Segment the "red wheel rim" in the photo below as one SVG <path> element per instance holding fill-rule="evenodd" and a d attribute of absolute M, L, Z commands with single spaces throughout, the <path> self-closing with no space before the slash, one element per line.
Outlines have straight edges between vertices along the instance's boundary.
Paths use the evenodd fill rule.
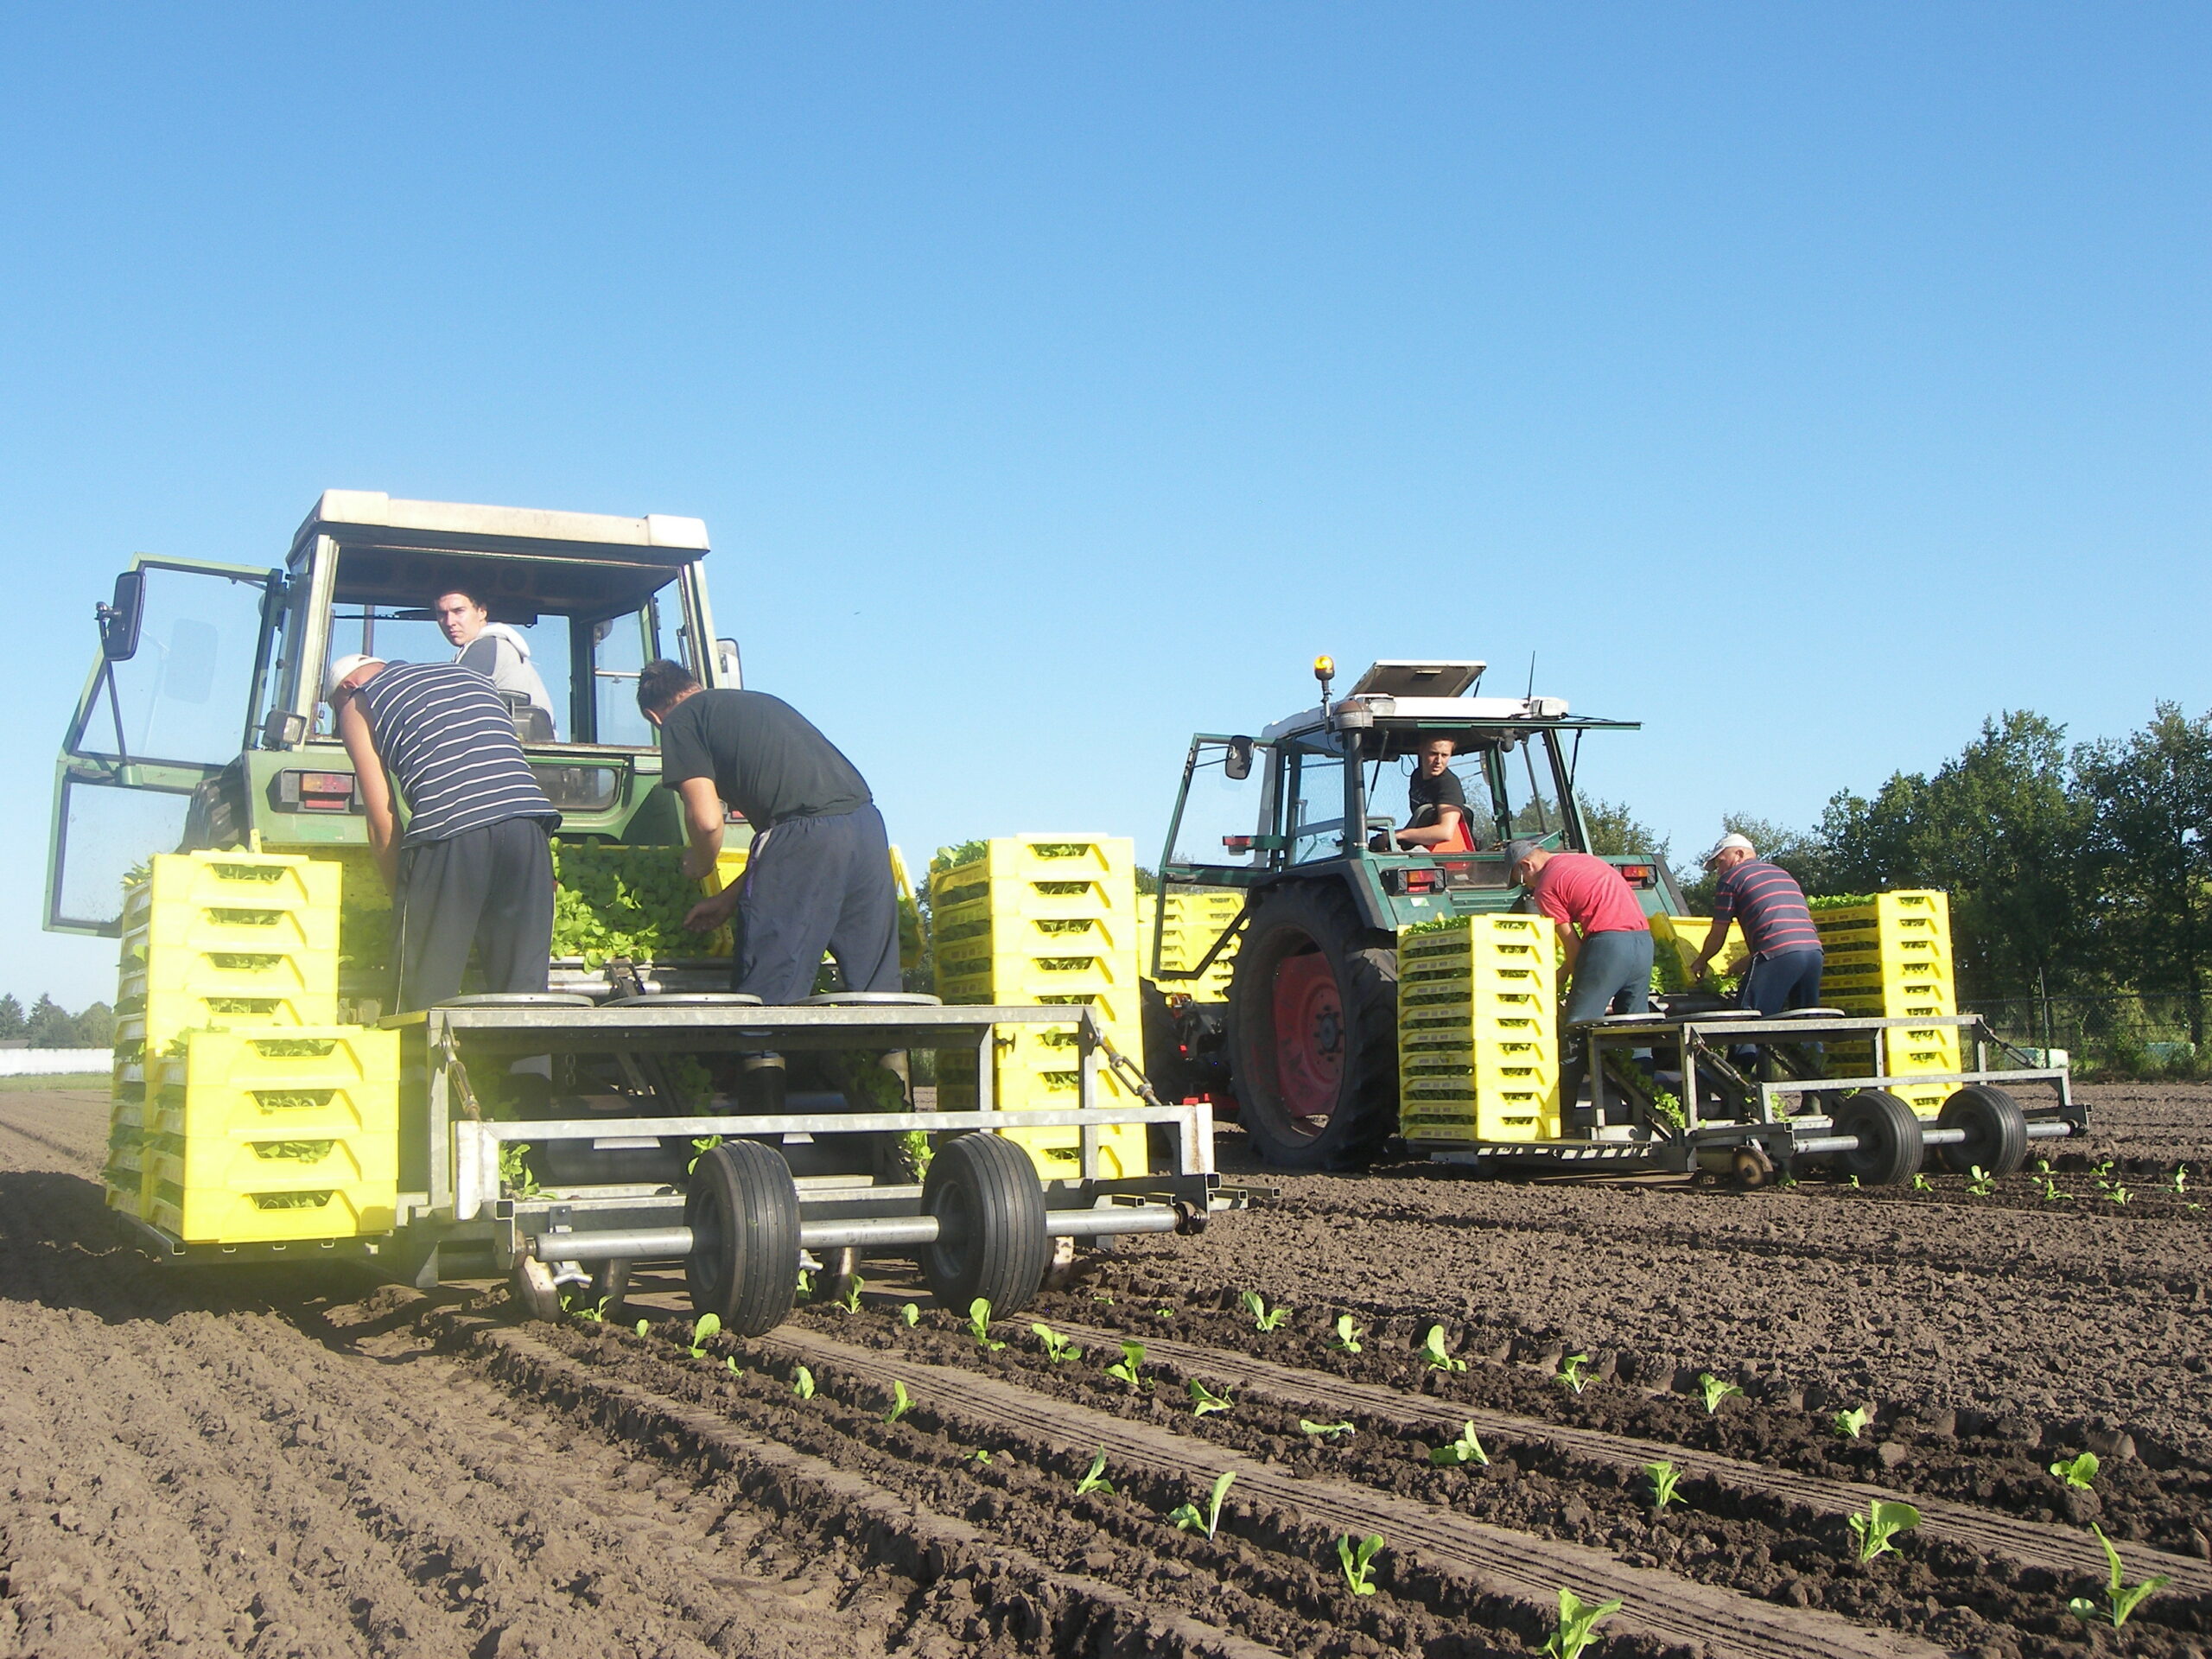
<path fill-rule="evenodd" d="M 1319 1133 L 1334 1110 L 1342 1077 L 1344 1046 L 1342 999 L 1332 971 L 1325 955 L 1313 951 L 1283 958 L 1275 969 L 1272 997 L 1277 1084 L 1287 1114 L 1309 1134 Z"/>

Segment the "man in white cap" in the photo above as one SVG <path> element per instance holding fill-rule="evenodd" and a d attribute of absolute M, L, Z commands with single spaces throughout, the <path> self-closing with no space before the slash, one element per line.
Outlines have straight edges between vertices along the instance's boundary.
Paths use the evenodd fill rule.
<path fill-rule="evenodd" d="M 1693 981 L 1702 976 L 1711 958 L 1723 947 L 1732 920 L 1741 925 L 1751 961 L 1738 989 L 1738 1005 L 1768 1015 L 1818 1005 L 1825 956 L 1801 886 L 1785 869 L 1758 856 L 1754 844 L 1745 836 L 1732 832 L 1724 836 L 1700 861 L 1721 873 L 1716 892 L 1711 930 L 1691 969 Z"/>
<path fill-rule="evenodd" d="M 547 988 L 554 895 L 549 841 L 560 818 L 529 767 L 507 707 L 484 675 L 457 664 L 389 663 L 361 654 L 333 661 L 326 676 L 326 693 L 359 779 L 372 847 L 395 902 L 395 1012 L 423 1009 L 457 995 L 473 947 L 490 992 L 542 992 Z M 410 812 L 404 836 L 399 834 L 391 788 L 395 782 Z"/>

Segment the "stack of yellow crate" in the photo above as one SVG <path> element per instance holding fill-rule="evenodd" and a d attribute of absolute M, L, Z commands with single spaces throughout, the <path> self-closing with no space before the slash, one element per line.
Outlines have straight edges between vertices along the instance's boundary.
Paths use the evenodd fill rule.
<path fill-rule="evenodd" d="M 1812 915 L 1826 955 L 1821 1002 L 1854 1014 L 1904 1019 L 1954 1015 L 1957 1010 L 1947 895 L 1940 891 L 1905 891 L 1878 894 L 1865 904 L 1816 909 Z M 1957 1027 L 1896 1027 L 1887 1033 L 1888 1070 L 1891 1076 L 1958 1071 L 1961 1067 Z M 1831 1045 L 1828 1054 L 1831 1074 L 1858 1075 L 1872 1063 L 1871 1045 Z M 1951 1084 L 1896 1088 L 1921 1116 L 1934 1116 L 1952 1091 Z"/>
<path fill-rule="evenodd" d="M 239 1243 L 348 1236 L 391 1230 L 397 1205 L 397 1033 L 336 1024 L 341 871 L 338 861 L 234 851 L 157 855 L 147 876 L 125 892 L 109 1200 L 188 1243 Z M 137 1183 L 122 1160 L 135 1131 Z"/>
<path fill-rule="evenodd" d="M 1159 900 L 1148 894 L 1137 895 L 1141 950 L 1149 957 L 1159 907 L 1164 903 L 1166 916 L 1160 930 L 1160 968 L 1171 971 L 1186 971 L 1195 967 L 1222 933 L 1235 922 L 1244 905 L 1244 893 L 1234 888 L 1168 888 Z M 1230 942 L 1198 979 L 1160 981 L 1162 991 L 1186 995 L 1198 1002 L 1227 1002 L 1239 940 Z"/>
<path fill-rule="evenodd" d="M 1090 1006 L 1116 1049 L 1137 1060 L 1142 1053 L 1139 992 L 1140 953 L 1133 842 L 1127 838 L 1036 834 L 994 839 L 950 868 L 933 870 L 929 884 L 938 995 L 955 1004 Z M 1074 1028 L 1020 1027 L 1001 1033 L 994 1083 L 995 1103 L 1006 1110 L 1069 1109 L 1079 1099 L 1079 1052 Z M 1079 1130 L 1068 1127 L 1012 1132 L 1048 1178 L 1074 1176 L 1079 1161 Z M 1100 1174 L 1137 1176 L 1147 1172 L 1147 1138 L 1141 1124 L 1101 1130 Z M 947 1110 L 975 1109 L 976 1059 L 966 1053 L 944 1052 L 938 1057 L 939 1104 Z M 1098 1104 L 1138 1104 L 1101 1065 Z"/>
<path fill-rule="evenodd" d="M 1460 918 L 1401 931 L 1399 938 L 1400 1131 L 1408 1141 L 1528 1141 L 1558 1138 L 1560 1133 L 1554 937 L 1551 923 L 1540 917 L 1497 914 Z"/>

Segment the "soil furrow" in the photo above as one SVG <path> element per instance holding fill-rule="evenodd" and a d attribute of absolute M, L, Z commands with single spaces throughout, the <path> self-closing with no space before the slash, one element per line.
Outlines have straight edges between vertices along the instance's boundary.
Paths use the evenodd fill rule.
<path fill-rule="evenodd" d="M 1416 1552 L 1426 1567 L 1456 1569 L 1486 1591 L 1538 1608 L 1548 1607 L 1563 1583 L 1588 1598 L 1621 1598 L 1626 1604 L 1619 1622 L 1666 1643 L 1700 1643 L 1709 1655 L 1779 1659 L 1783 1656 L 1936 1656 L 1942 1649 L 1900 1634 L 1865 1630 L 1830 1615 L 1775 1606 L 1648 1568 L 1630 1567 L 1602 1552 L 1492 1528 L 1370 1490 L 1293 1476 L 1276 1465 L 1211 1446 L 1198 1452 L 1189 1440 L 974 1374 L 925 1363 L 893 1361 L 847 1343 L 787 1328 L 764 1339 L 764 1346 L 871 1380 L 888 1396 L 893 1382 L 903 1380 L 933 1408 L 979 1426 L 1016 1424 L 1048 1445 L 1097 1446 L 1114 1456 L 1206 1484 L 1224 1470 L 1235 1470 L 1242 1496 L 1260 1497 L 1353 1536 L 1382 1532 L 1402 1555 Z"/>
<path fill-rule="evenodd" d="M 2079 1573 L 2084 1561 L 2083 1536 L 2078 1529 L 2047 1525 L 1936 1498 L 1758 1465 L 1671 1443 L 1642 1440 L 1424 1397 L 1156 1337 L 1147 1338 L 1146 1357 L 1214 1383 L 1233 1382 L 1287 1405 L 1313 1405 L 1331 1414 L 1356 1410 L 1385 1421 L 1421 1422 L 1456 1433 L 1469 1421 L 1484 1438 L 1541 1444 L 1609 1467 L 1638 1471 L 1656 1459 L 1673 1461 L 1687 1478 L 1703 1478 L 1821 1514 L 1841 1516 L 1864 1511 L 1872 1501 L 1904 1501 L 1916 1505 L 1922 1516 L 1921 1534 L 2064 1575 Z M 2131 1566 L 2171 1576 L 2177 1593 L 2212 1593 L 2212 1565 L 2138 1543 L 2131 1548 Z M 1063 1322 L 1061 1334 L 1112 1351 L 1123 1333 Z"/>

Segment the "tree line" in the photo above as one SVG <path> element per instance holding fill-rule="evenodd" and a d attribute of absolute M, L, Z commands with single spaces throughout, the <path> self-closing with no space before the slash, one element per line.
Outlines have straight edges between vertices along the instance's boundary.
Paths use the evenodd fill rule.
<path fill-rule="evenodd" d="M 2212 967 L 2212 714 L 2189 717 L 2177 703 L 2159 702 L 2150 721 L 2123 737 L 2069 744 L 2063 726 L 2030 711 L 2009 711 L 1985 721 L 1978 736 L 1931 773 L 1897 772 L 1869 796 L 1842 790 L 1831 798 L 1817 825 L 1802 831 L 1738 813 L 1723 817 L 1817 895 L 1845 895 L 1902 888 L 1939 888 L 1949 893 L 1955 967 L 1962 1001 L 2130 996 L 2172 998 L 2192 1044 L 2204 1042 L 2206 971 Z M 1607 840 L 1642 831 L 1624 810 L 1592 803 L 1608 812 Z M 1709 900 L 1711 877 L 1687 887 L 1693 909 Z M 1667 851 L 1646 835 L 1642 851 Z"/>
<path fill-rule="evenodd" d="M 28 1014 L 14 994 L 0 995 L 0 1042 L 27 1042 L 33 1048 L 105 1048 L 112 1046 L 116 1017 L 110 1004 L 97 1001 L 73 1015 L 45 995 L 40 995 Z"/>

